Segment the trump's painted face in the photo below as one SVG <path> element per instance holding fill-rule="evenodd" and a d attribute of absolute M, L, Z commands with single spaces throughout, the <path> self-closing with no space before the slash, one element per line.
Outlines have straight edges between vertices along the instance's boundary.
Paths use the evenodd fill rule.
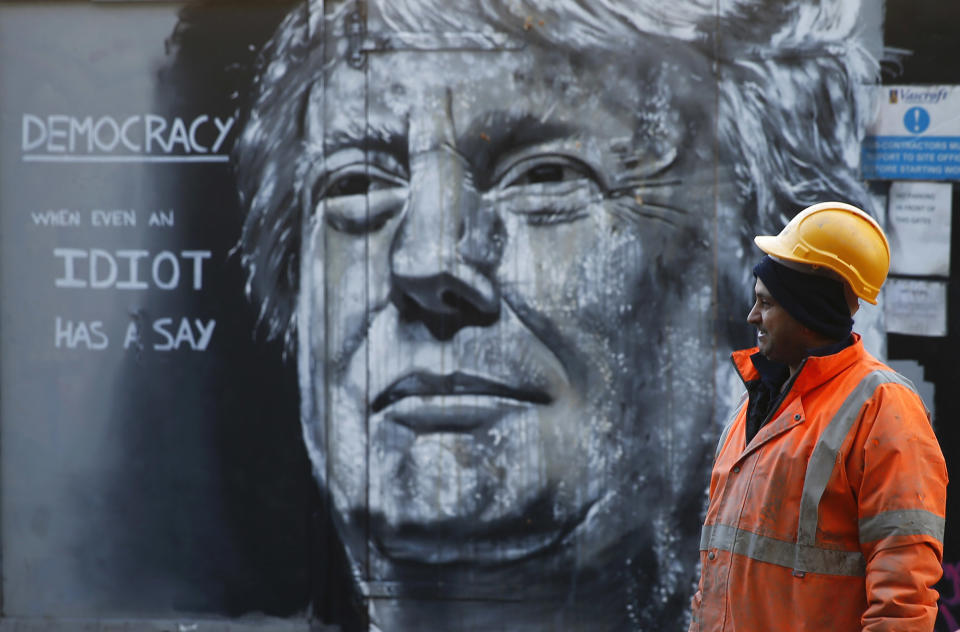
<path fill-rule="evenodd" d="M 693 421 L 712 414 L 711 217 L 704 217 L 701 201 L 713 185 L 713 100 L 709 65 L 694 53 L 653 43 L 624 57 L 585 51 L 575 58 L 531 46 L 515 51 L 396 51 L 369 55 L 362 70 L 339 61 L 326 72 L 322 98 L 311 98 L 305 115 L 308 161 L 298 309 L 299 361 L 305 434 L 318 476 L 331 492 L 340 533 L 356 558 L 368 544 L 393 561 L 494 563 L 527 558 L 575 540 L 584 559 L 631 531 L 654 537 L 656 509 L 670 495 L 695 435 Z"/>

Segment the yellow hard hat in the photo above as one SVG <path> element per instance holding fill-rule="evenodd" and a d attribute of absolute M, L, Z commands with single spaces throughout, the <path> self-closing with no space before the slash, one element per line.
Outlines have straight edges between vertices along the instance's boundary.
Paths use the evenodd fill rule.
<path fill-rule="evenodd" d="M 798 213 L 777 236 L 764 235 L 755 237 L 754 241 L 761 250 L 775 258 L 809 265 L 816 269 L 821 267 L 829 269 L 844 279 L 856 295 L 873 304 L 886 278 L 890 260 L 889 244 L 883 230 L 873 218 L 857 207 L 839 202 L 825 202 L 810 206 Z"/>

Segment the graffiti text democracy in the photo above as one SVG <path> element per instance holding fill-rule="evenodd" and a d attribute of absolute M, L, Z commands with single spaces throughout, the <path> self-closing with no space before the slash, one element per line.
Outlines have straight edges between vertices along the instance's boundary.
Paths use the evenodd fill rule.
<path fill-rule="evenodd" d="M 25 153 L 52 155 L 100 155 L 119 154 L 148 156 L 153 155 L 179 156 L 201 154 L 217 154 L 223 147 L 234 124 L 234 118 L 201 114 L 191 119 L 176 117 L 170 118 L 155 114 L 134 114 L 126 116 L 76 116 L 61 114 L 40 115 L 25 113 L 22 118 L 21 150 Z"/>

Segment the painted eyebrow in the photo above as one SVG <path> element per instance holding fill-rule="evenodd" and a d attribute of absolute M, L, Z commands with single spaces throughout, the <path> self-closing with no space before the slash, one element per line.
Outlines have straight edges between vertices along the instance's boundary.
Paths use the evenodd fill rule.
<path fill-rule="evenodd" d="M 378 151 L 389 153 L 403 165 L 408 163 L 409 155 L 408 136 L 405 130 L 399 130 L 391 126 L 368 125 L 352 125 L 347 129 L 327 133 L 324 140 L 324 152 L 328 154 L 345 149 L 359 149 L 363 151 Z"/>
<path fill-rule="evenodd" d="M 458 134 L 456 151 L 473 165 L 477 176 L 477 184 L 482 190 L 492 186 L 492 169 L 497 159 L 509 151 L 532 145 L 575 135 L 576 130 L 568 125 L 546 122 L 530 113 L 513 113 L 498 111 L 489 114 L 471 123 L 463 133 Z M 345 129 L 328 132 L 324 141 L 324 151 L 329 154 L 340 150 L 353 148 L 368 151 L 383 151 L 389 153 L 404 165 L 409 164 L 409 141 L 407 131 L 390 125 L 354 124 Z"/>
<path fill-rule="evenodd" d="M 577 131 L 569 125 L 546 121 L 528 112 L 517 113 L 497 111 L 488 114 L 470 124 L 464 132 L 457 135 L 458 151 L 467 158 L 477 171 L 477 186 L 484 191 L 493 185 L 492 174 L 496 161 L 505 154 L 527 146 L 548 142 L 562 138 L 572 138 Z"/>

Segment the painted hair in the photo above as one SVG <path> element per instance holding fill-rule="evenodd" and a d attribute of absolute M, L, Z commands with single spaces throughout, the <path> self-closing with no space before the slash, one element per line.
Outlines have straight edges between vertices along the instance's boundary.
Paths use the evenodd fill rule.
<path fill-rule="evenodd" d="M 259 320 L 269 337 L 283 336 L 292 344 L 298 287 L 298 263 L 305 183 L 307 139 L 304 117 L 308 101 L 322 92 L 325 70 L 346 54 L 346 19 L 355 11 L 365 11 L 371 28 L 397 32 L 454 31 L 499 32 L 542 47 L 570 52 L 591 48 L 630 49 L 630 41 L 652 36 L 672 38 L 689 44 L 716 61 L 719 159 L 734 166 L 737 208 L 719 210 L 720 239 L 735 240 L 741 252 L 748 251 L 755 231 L 776 232 L 792 212 L 827 197 L 865 205 L 868 196 L 857 176 L 858 153 L 869 104 L 862 86 L 875 82 L 879 66 L 860 40 L 860 2 L 845 0 L 730 0 L 718 11 L 715 0 L 517 0 L 513 2 L 478 2 L 467 0 L 393 0 L 378 2 L 349 1 L 323 15 L 323 2 L 316 0 L 294 5 L 263 48 L 234 153 L 238 186 L 245 217 L 238 247 L 247 276 L 246 292 L 259 306 Z M 740 277 L 729 284 L 736 286 L 749 277 L 749 264 L 722 272 Z"/>

